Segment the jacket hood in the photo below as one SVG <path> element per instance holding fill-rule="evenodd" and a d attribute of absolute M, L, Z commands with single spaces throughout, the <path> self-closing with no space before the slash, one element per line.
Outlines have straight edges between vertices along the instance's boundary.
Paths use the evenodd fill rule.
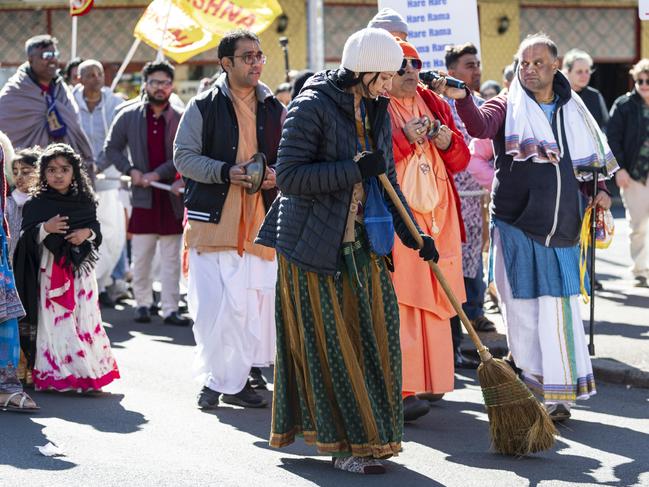
<path fill-rule="evenodd" d="M 298 98 L 303 96 L 311 91 L 319 92 L 330 98 L 349 118 L 354 118 L 353 107 L 353 95 L 340 88 L 337 84 L 336 70 L 321 71 L 316 73 L 307 80 L 300 92 Z"/>

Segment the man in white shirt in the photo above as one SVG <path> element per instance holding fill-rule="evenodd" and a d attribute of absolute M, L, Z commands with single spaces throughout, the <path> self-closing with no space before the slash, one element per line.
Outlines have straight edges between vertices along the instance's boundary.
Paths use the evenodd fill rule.
<path fill-rule="evenodd" d="M 103 148 L 106 137 L 117 108 L 125 100 L 103 85 L 105 81 L 103 65 L 95 60 L 87 60 L 80 64 L 78 70 L 80 83 L 73 88 L 74 97 L 79 109 L 80 124 L 90 142 L 94 160 L 99 166 L 105 159 Z M 114 166 L 109 166 L 95 182 L 98 201 L 97 213 L 104 237 L 102 244 L 99 249 L 99 259 L 96 269 L 96 273 L 100 295 L 100 302 L 105 305 L 115 304 L 105 289 L 112 284 L 111 274 L 117 263 L 124 247 L 126 233 L 124 208 L 119 198 L 119 189 L 121 185 L 119 178 L 121 174 Z"/>

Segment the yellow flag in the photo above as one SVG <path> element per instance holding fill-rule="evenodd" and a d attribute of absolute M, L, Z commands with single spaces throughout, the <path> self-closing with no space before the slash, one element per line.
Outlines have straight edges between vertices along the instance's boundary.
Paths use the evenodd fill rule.
<path fill-rule="evenodd" d="M 155 49 L 158 49 L 162 41 L 164 54 L 175 61 L 181 63 L 202 52 L 215 47 L 226 32 L 239 28 L 243 28 L 259 33 L 266 29 L 282 11 L 277 0 L 154 0 L 147 8 L 135 27 L 134 35 Z"/>

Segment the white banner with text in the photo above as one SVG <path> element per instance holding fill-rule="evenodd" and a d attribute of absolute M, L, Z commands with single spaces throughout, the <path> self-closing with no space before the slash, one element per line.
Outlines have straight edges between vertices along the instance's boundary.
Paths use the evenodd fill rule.
<path fill-rule="evenodd" d="M 471 42 L 480 50 L 480 39 L 478 17 L 477 0 L 378 0 L 379 9 L 388 7 L 393 9 L 403 16 L 409 27 L 407 40 L 415 46 L 423 62 L 423 69 L 445 69 L 444 55 L 446 45 L 461 44 Z"/>

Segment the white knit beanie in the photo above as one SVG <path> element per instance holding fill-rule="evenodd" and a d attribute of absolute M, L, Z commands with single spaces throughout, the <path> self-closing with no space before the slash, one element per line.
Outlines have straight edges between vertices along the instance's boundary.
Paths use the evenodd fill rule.
<path fill-rule="evenodd" d="M 369 22 L 367 27 L 384 29 L 390 32 L 408 32 L 408 26 L 404 18 L 396 11 L 390 8 L 382 8 Z"/>
<path fill-rule="evenodd" d="M 400 70 L 404 56 L 402 49 L 393 36 L 385 30 L 374 28 L 366 28 L 352 34 L 346 41 L 343 51 L 341 63 L 341 67 L 358 73 L 371 72 L 394 72 Z"/>

